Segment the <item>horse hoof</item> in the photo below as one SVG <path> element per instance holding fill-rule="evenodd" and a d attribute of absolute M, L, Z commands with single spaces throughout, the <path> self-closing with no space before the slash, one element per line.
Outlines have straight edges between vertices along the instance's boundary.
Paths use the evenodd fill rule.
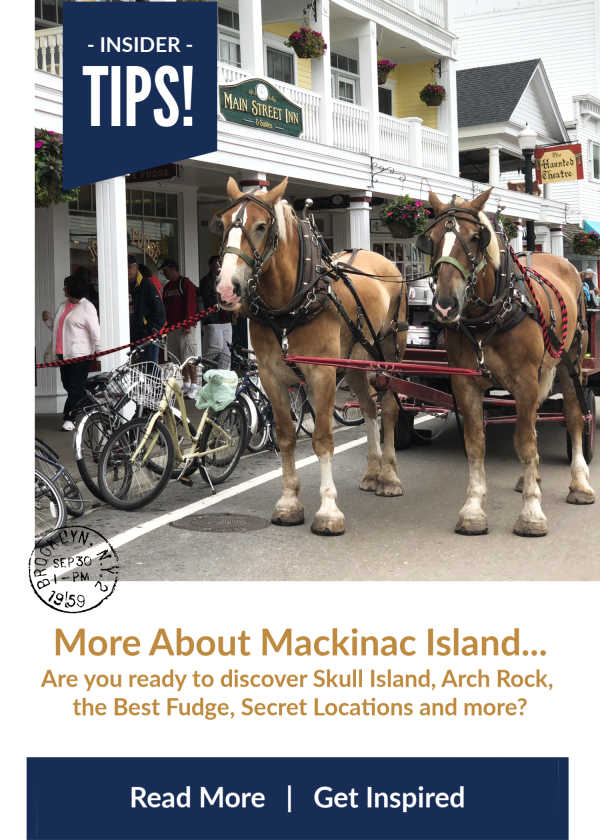
<path fill-rule="evenodd" d="M 519 517 L 513 529 L 513 533 L 519 536 L 526 537 L 544 537 L 548 532 L 547 520 L 526 521 Z"/>
<path fill-rule="evenodd" d="M 384 481 L 378 481 L 375 492 L 378 497 L 397 497 L 403 495 L 403 488 L 401 482 Z"/>
<path fill-rule="evenodd" d="M 345 531 L 345 521 L 343 516 L 339 519 L 315 516 L 311 528 L 312 533 L 321 536 L 336 536 L 343 535 Z"/>
<path fill-rule="evenodd" d="M 567 503 L 577 505 L 587 505 L 595 503 L 595 494 L 586 492 L 581 490 L 570 490 L 567 499 Z"/>
<path fill-rule="evenodd" d="M 272 516 L 271 523 L 278 526 L 293 526 L 302 525 L 304 522 L 304 508 L 299 508 L 288 511 L 275 511 Z"/>
<path fill-rule="evenodd" d="M 375 492 L 377 487 L 377 481 L 376 477 L 369 477 L 365 476 L 362 480 L 359 485 L 359 490 L 367 492 Z"/>
<path fill-rule="evenodd" d="M 488 534 L 488 526 L 486 518 L 478 518 L 480 519 L 466 520 L 460 520 L 455 527 L 455 533 L 466 536 L 476 536 Z"/>

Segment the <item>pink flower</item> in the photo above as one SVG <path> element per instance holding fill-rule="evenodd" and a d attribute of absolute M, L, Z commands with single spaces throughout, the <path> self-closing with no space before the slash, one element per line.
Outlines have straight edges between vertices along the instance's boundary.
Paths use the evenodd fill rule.
<path fill-rule="evenodd" d="M 418 200 L 415 202 L 415 206 L 417 207 L 421 207 L 422 206 L 422 202 Z"/>
<path fill-rule="evenodd" d="M 387 214 L 388 218 L 389 217 L 393 215 L 392 211 L 389 211 Z"/>
<path fill-rule="evenodd" d="M 45 145 L 43 141 L 39 140 L 35 142 L 35 148 L 38 149 L 42 148 Z"/>

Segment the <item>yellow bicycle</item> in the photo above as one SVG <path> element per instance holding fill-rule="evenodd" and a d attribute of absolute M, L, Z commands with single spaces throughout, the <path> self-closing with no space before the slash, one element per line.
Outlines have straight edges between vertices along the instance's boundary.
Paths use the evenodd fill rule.
<path fill-rule="evenodd" d="M 200 357 L 190 357 L 180 365 L 171 364 L 160 366 L 150 361 L 136 366 L 132 399 L 155 412 L 149 417 L 135 418 L 117 429 L 108 440 L 100 456 L 98 467 L 98 484 L 103 498 L 113 507 L 124 510 L 135 510 L 149 503 L 160 494 L 170 479 L 177 479 L 191 484 L 190 477 L 197 469 L 211 488 L 227 479 L 236 467 L 246 442 L 247 426 L 244 410 L 236 399 L 221 411 L 216 412 L 209 408 L 204 409 L 197 430 L 189 421 L 182 390 L 181 370 L 188 364 L 204 366 Z M 173 408 L 176 404 L 181 416 L 176 420 Z"/>

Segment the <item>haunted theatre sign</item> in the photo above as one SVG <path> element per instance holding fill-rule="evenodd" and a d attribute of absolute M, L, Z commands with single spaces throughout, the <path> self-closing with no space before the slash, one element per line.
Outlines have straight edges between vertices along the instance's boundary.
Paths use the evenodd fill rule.
<path fill-rule="evenodd" d="M 538 183 L 556 183 L 579 180 L 584 178 L 581 144 L 576 143 L 535 149 L 535 161 Z"/>
<path fill-rule="evenodd" d="M 293 136 L 299 136 L 303 129 L 302 110 L 268 82 L 260 79 L 248 79 L 234 85 L 219 86 L 220 112 L 226 120 Z"/>

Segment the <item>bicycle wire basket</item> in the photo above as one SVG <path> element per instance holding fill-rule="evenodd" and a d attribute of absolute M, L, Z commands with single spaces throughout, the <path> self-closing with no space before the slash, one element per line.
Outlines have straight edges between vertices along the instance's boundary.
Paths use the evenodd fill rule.
<path fill-rule="evenodd" d="M 129 366 L 128 373 L 130 380 L 130 388 L 129 392 L 130 398 L 140 405 L 154 411 L 158 409 L 165 393 L 167 379 L 174 378 L 181 389 L 183 381 L 180 369 L 176 363 L 170 362 L 160 365 L 153 362 L 141 362 Z M 175 400 L 175 392 L 171 391 L 169 395 L 169 403 L 173 404 Z"/>

